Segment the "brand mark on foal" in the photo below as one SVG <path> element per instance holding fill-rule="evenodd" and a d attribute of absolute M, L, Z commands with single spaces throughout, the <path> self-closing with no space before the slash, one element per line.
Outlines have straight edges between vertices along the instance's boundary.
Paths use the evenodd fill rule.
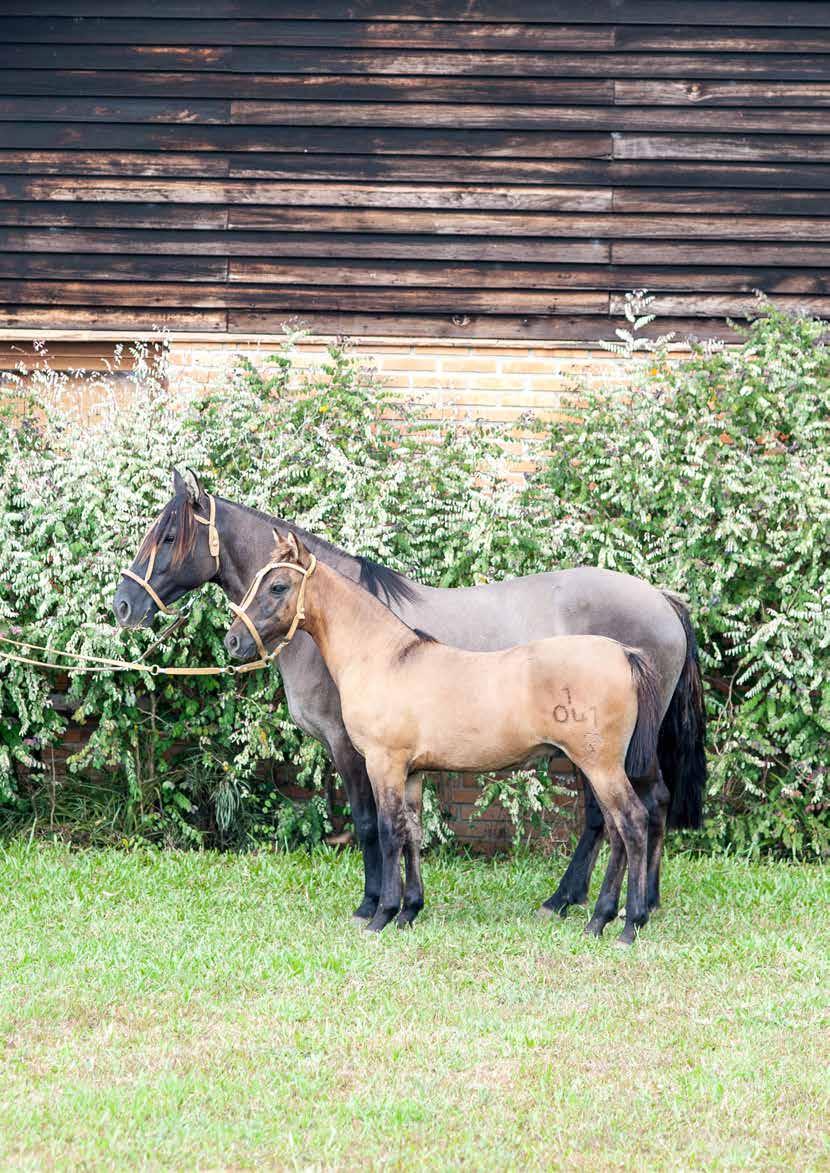
<path fill-rule="evenodd" d="M 588 719 L 587 713 L 591 713 L 593 717 L 593 726 L 597 728 L 597 711 L 596 706 L 589 706 L 578 714 L 572 703 L 571 689 L 565 685 L 562 690 L 566 696 L 567 704 L 560 703 L 554 706 L 553 717 L 559 723 L 585 723 Z"/>

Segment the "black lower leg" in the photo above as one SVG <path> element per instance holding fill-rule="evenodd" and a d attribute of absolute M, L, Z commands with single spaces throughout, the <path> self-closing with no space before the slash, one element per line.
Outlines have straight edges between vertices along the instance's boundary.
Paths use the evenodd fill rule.
<path fill-rule="evenodd" d="M 380 892 L 382 873 L 382 863 L 378 833 L 378 821 L 376 803 L 364 762 L 348 740 L 344 732 L 343 741 L 333 751 L 334 763 L 343 781 L 349 801 L 357 840 L 362 854 L 364 873 L 364 887 L 362 899 L 352 915 L 357 919 L 370 920 L 377 908 Z"/>
<path fill-rule="evenodd" d="M 670 795 L 658 766 L 656 770 L 656 780 L 644 797 L 644 801 L 648 814 L 647 888 L 647 902 L 650 912 L 660 906 L 660 881 L 662 857 Z"/>
<path fill-rule="evenodd" d="M 404 857 L 406 874 L 403 897 L 403 905 L 397 921 L 398 927 L 405 928 L 411 925 L 424 905 L 424 893 L 420 867 L 420 857 L 422 836 L 421 823 L 421 778 L 417 776 L 407 780 L 405 791 L 405 832 Z"/>
<path fill-rule="evenodd" d="M 604 833 L 605 823 L 601 809 L 586 779 L 581 775 L 583 785 L 585 825 L 573 857 L 569 864 L 555 893 L 543 904 L 543 908 L 553 913 L 558 912 L 564 917 L 571 905 L 583 905 L 587 902 L 591 876 Z"/>
<path fill-rule="evenodd" d="M 648 815 L 642 802 L 632 793 L 632 802 L 618 817 L 618 828 L 625 842 L 629 873 L 625 925 L 619 939 L 622 944 L 630 944 L 635 940 L 638 930 L 647 923 L 649 916 L 647 897 L 646 868 L 648 845 Z"/>
<path fill-rule="evenodd" d="M 369 812 L 362 812 L 360 817 L 353 815 L 357 835 L 362 854 L 364 873 L 364 888 L 362 900 L 353 913 L 354 919 L 369 920 L 376 912 L 379 900 L 382 874 L 382 859 L 379 840 L 377 815 L 374 808 Z"/>
<path fill-rule="evenodd" d="M 598 937 L 602 934 L 604 927 L 616 917 L 618 912 L 620 892 L 625 871 L 626 857 L 624 844 L 617 831 L 612 829 L 609 833 L 610 847 L 610 855 L 606 872 L 592 916 L 586 928 L 586 933 Z"/>
<path fill-rule="evenodd" d="M 380 847 L 382 857 L 383 873 L 378 906 L 366 929 L 379 933 L 399 912 L 401 907 L 402 891 L 400 866 L 402 849 L 405 837 L 402 803 L 399 798 L 390 797 L 380 804 L 378 820 Z"/>
<path fill-rule="evenodd" d="M 404 849 L 404 855 L 406 871 L 406 882 L 404 888 L 402 907 L 397 920 L 398 926 L 402 928 L 410 926 L 424 906 L 424 900 L 423 887 L 421 882 L 418 850 L 413 844 L 408 844 Z"/>

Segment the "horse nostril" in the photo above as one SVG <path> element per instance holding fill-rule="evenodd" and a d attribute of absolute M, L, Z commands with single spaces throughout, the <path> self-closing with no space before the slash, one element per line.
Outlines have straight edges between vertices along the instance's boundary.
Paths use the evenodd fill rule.
<path fill-rule="evenodd" d="M 229 634 L 226 641 L 228 650 L 235 655 L 239 653 L 240 649 L 240 642 L 239 637 L 235 634 Z"/>
<path fill-rule="evenodd" d="M 116 604 L 116 613 L 118 617 L 122 622 L 126 622 L 129 618 L 131 613 L 131 607 L 129 602 L 125 599 L 121 599 Z"/>

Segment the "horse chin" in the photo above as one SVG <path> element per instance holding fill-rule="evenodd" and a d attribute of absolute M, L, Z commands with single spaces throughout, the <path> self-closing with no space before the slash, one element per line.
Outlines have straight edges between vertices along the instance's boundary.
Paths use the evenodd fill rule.
<path fill-rule="evenodd" d="M 123 600 L 129 605 L 129 613 L 125 618 L 119 611 L 119 596 L 117 593 L 113 599 L 112 610 L 116 623 L 122 630 L 131 630 L 150 627 L 158 610 L 149 599 L 145 604 L 144 608 L 140 613 L 132 608 L 132 602 L 128 597 Z"/>

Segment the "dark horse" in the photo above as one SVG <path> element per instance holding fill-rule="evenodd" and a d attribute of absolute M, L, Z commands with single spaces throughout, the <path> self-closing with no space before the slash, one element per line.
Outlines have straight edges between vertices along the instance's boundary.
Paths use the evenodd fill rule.
<path fill-rule="evenodd" d="M 353 556 L 283 520 L 220 498 L 209 498 L 192 475 L 186 480 L 176 471 L 173 496 L 145 536 L 131 569 L 139 580 L 146 576 L 156 597 L 169 605 L 210 580 L 219 584 L 230 600 L 238 604 L 273 548 L 273 526 L 295 533 L 318 559 L 369 590 L 408 625 L 452 646 L 473 651 L 499 650 L 555 635 L 593 634 L 641 648 L 654 665 L 658 676 L 661 726 L 657 757 L 642 778 L 632 780 L 649 813 L 649 908 L 659 905 L 659 865 L 667 814 L 672 827 L 698 827 L 706 774 L 704 747 L 705 719 L 696 643 L 687 611 L 679 599 L 631 576 L 584 566 L 469 588 L 439 589 L 424 586 L 382 565 Z M 338 691 L 312 639 L 300 630 L 279 660 L 289 711 L 297 724 L 325 745 L 346 788 L 364 861 L 365 894 L 354 916 L 367 920 L 377 912 L 382 872 L 377 812 L 364 760 L 349 740 L 342 718 Z M 570 905 L 586 903 L 590 877 L 604 831 L 603 815 L 589 787 L 585 785 L 585 826 L 575 853 L 557 889 L 541 911 L 565 914 Z M 117 621 L 124 627 L 149 625 L 159 607 L 140 581 L 124 576 L 120 582 L 113 603 Z M 215 509 L 215 536 L 203 521 L 210 516 L 211 500 Z"/>

